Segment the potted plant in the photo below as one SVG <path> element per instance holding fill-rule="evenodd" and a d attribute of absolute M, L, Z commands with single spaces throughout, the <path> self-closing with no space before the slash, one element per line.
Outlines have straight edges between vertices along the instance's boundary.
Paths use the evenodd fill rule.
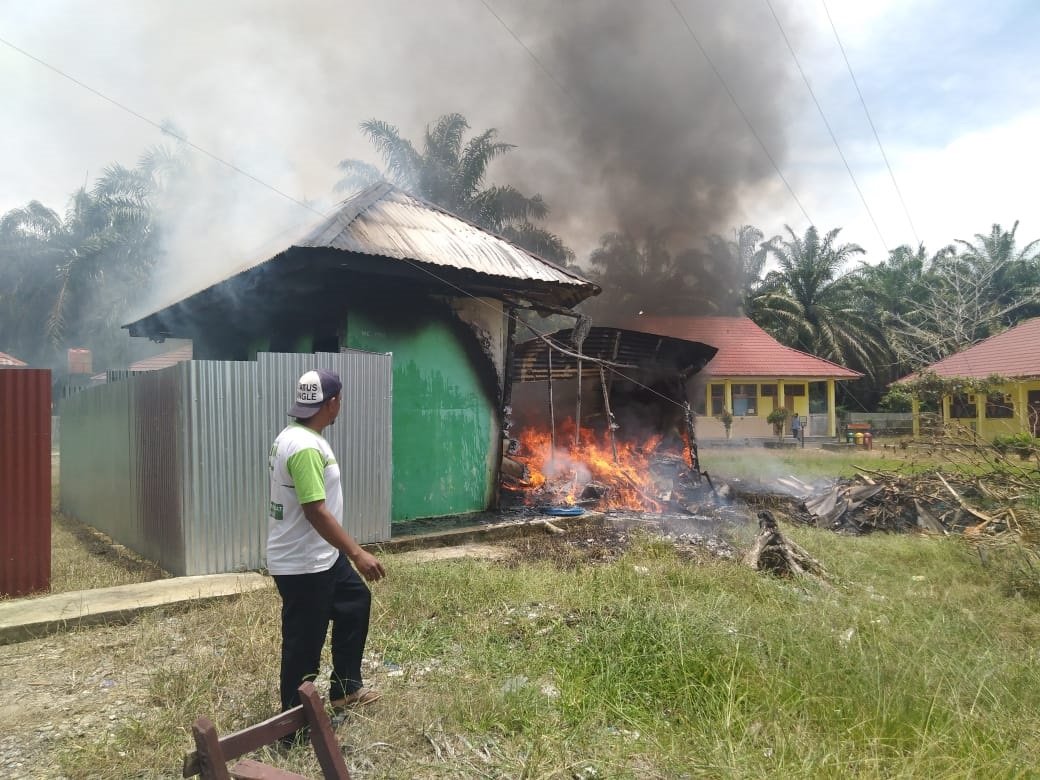
<path fill-rule="evenodd" d="M 733 416 L 729 409 L 723 407 L 721 414 L 717 417 L 722 423 L 724 427 L 726 438 L 727 440 L 731 438 L 731 429 L 733 421 Z"/>
<path fill-rule="evenodd" d="M 766 419 L 768 423 L 772 424 L 774 433 L 777 437 L 779 441 L 782 441 L 785 424 L 790 412 L 784 407 L 778 407 L 768 414 Z"/>

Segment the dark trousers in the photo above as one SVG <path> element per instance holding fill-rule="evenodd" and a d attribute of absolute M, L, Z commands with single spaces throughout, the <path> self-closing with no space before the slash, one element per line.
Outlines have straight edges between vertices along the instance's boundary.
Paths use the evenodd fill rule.
<path fill-rule="evenodd" d="M 330 700 L 340 699 L 362 687 L 361 663 L 368 632 L 371 601 L 371 591 L 342 554 L 328 571 L 313 574 L 291 575 L 275 575 L 274 579 L 282 599 L 282 648 L 280 686 L 282 709 L 287 710 L 299 705 L 298 687 L 305 681 L 315 679 L 320 667 L 320 659 L 330 620 L 332 624 L 332 653 L 333 669 L 329 695 Z"/>

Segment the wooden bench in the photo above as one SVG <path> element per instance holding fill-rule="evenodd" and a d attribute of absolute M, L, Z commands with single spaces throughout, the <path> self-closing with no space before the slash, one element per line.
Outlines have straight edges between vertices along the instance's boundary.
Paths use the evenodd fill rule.
<path fill-rule="evenodd" d="M 350 775 L 323 703 L 312 683 L 306 681 L 299 689 L 301 705 L 248 728 L 220 738 L 212 721 L 205 717 L 199 717 L 191 727 L 197 749 L 185 756 L 182 777 L 189 778 L 198 775 L 204 780 L 229 780 L 234 777 L 249 780 L 309 780 L 303 776 L 276 768 L 251 759 L 240 760 L 229 770 L 227 762 L 277 741 L 305 727 L 309 727 L 309 738 L 322 770 L 324 780 L 350 780 Z"/>

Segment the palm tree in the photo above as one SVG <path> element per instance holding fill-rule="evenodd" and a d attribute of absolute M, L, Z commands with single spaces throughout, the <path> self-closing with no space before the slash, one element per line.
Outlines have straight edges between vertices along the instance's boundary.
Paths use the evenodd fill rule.
<path fill-rule="evenodd" d="M 391 123 L 373 119 L 362 123 L 361 128 L 376 148 L 385 163 L 385 172 L 357 159 L 344 159 L 338 166 L 343 176 L 335 186 L 338 191 L 352 192 L 385 178 L 394 184 L 550 260 L 565 264 L 573 261 L 574 255 L 556 235 L 534 224 L 548 216 L 548 207 L 540 195 L 526 196 L 510 185 L 485 186 L 488 166 L 497 158 L 514 149 L 514 145 L 497 140 L 497 129 L 491 128 L 463 142 L 469 124 L 460 113 L 442 115 L 433 125 L 426 126 L 421 154 Z"/>
<path fill-rule="evenodd" d="M 1040 314 L 1040 302 L 1038 298 L 1040 285 L 1040 240 L 1031 241 L 1020 250 L 1016 248 L 1016 234 L 1019 223 L 1017 219 L 1009 231 L 1005 231 L 998 223 L 992 224 L 990 234 L 975 234 L 973 242 L 956 238 L 957 256 L 966 264 L 967 272 L 987 281 L 992 316 L 1006 327 L 1020 320 Z"/>
<path fill-rule="evenodd" d="M 776 261 L 779 268 L 767 275 L 749 306 L 758 323 L 785 344 L 815 355 L 873 374 L 885 354 L 885 344 L 880 330 L 860 305 L 854 278 L 843 271 L 851 258 L 865 252 L 859 245 L 836 243 L 840 228 L 832 229 L 821 238 L 815 227 L 809 227 L 803 236 L 798 236 L 789 226 L 785 226 L 789 237 L 785 240 L 776 237 L 765 243 L 766 250 Z"/>
<path fill-rule="evenodd" d="M 760 230 L 750 225 L 742 225 L 735 231 L 734 238 L 730 239 L 717 235 L 707 237 L 707 265 L 719 278 L 721 308 L 731 312 L 739 310 L 754 318 L 752 312 L 763 283 L 763 271 L 769 254 L 763 241 L 764 235 Z"/>
<path fill-rule="evenodd" d="M 654 228 L 649 228 L 640 239 L 623 232 L 609 232 L 601 237 L 600 244 L 589 256 L 590 271 L 586 274 L 601 286 L 603 293 L 587 303 L 587 310 L 599 319 L 623 318 L 639 314 L 645 311 L 655 314 L 682 314 L 702 307 L 698 299 L 704 263 L 702 254 L 692 250 L 674 253 L 669 250 L 664 233 Z"/>
<path fill-rule="evenodd" d="M 107 167 L 91 191 L 81 187 L 71 197 L 64 218 L 36 201 L 0 216 L 0 267 L 8 277 L 0 279 L 0 331 L 15 344 L 8 345 L 39 361 L 48 361 L 65 346 L 91 346 L 104 362 L 113 362 L 120 342 L 119 326 L 132 301 L 147 285 L 159 255 L 155 201 L 168 177 L 176 170 L 178 156 L 158 146 L 146 152 L 136 168 L 114 165 Z"/>
<path fill-rule="evenodd" d="M 0 351 L 11 352 L 33 363 L 43 362 L 47 355 L 46 314 L 50 309 L 58 282 L 52 241 L 62 228 L 62 220 L 55 212 L 36 200 L 21 208 L 12 209 L 0 217 Z"/>

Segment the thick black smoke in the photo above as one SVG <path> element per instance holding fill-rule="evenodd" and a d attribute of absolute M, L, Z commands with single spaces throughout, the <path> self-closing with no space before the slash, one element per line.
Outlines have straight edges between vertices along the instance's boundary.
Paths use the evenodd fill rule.
<path fill-rule="evenodd" d="M 775 169 L 671 2 L 603 2 L 599 0 L 548 3 L 503 6 L 498 10 L 543 65 L 533 63 L 511 127 L 539 128 L 540 148 L 525 148 L 510 163 L 509 176 L 521 178 L 525 188 L 541 192 L 554 211 L 557 230 L 579 250 L 579 259 L 607 231 L 623 231 L 641 240 L 652 230 L 676 254 L 699 244 L 708 233 L 729 233 L 744 220 L 741 202 L 760 198 L 764 190 L 775 191 L 780 181 Z M 721 3 L 708 0 L 677 0 L 677 5 L 773 158 L 780 163 L 785 158 L 787 112 L 792 110 L 790 60 L 765 3 Z"/>

